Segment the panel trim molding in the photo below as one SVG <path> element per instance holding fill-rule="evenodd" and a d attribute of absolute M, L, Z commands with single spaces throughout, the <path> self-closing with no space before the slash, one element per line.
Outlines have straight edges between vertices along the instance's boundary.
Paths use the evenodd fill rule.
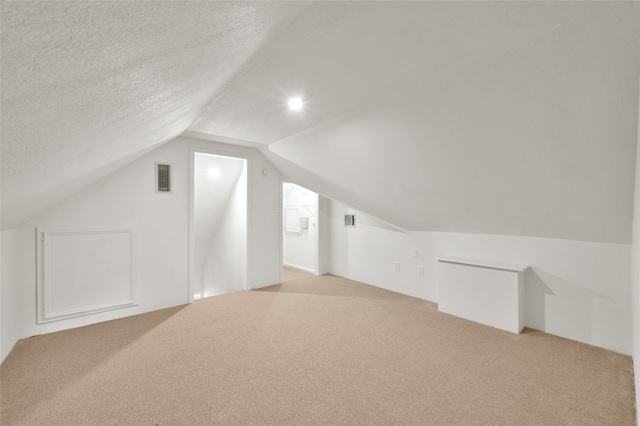
<path fill-rule="evenodd" d="M 41 324 L 123 308 L 136 306 L 135 295 L 134 260 L 134 230 L 130 228 L 119 228 L 118 229 L 62 230 L 37 229 L 37 323 Z M 125 261 L 121 265 L 109 264 L 117 272 L 114 284 L 121 287 L 118 293 L 102 303 L 93 301 L 83 306 L 77 306 L 70 309 L 54 309 L 54 287 L 59 284 L 64 285 L 69 283 L 57 283 L 52 264 L 60 254 L 52 251 L 52 245 L 56 242 L 62 242 L 66 237 L 101 236 L 122 237 L 123 241 L 118 242 L 118 247 L 125 250 L 116 257 Z M 87 279 L 82 274 L 83 267 L 79 264 L 86 260 L 79 255 L 77 260 L 79 280 Z M 90 292 L 91 282 L 81 282 L 84 292 Z M 105 255 L 105 262 L 114 261 L 110 255 L 108 260 Z M 101 247 L 93 247 L 94 251 Z"/>

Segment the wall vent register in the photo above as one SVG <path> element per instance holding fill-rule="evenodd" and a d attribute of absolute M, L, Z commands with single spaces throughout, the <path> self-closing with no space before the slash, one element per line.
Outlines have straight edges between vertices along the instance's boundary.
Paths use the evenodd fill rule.
<path fill-rule="evenodd" d="M 355 214 L 346 214 L 344 218 L 344 223 L 345 227 L 356 227 Z"/>
<path fill-rule="evenodd" d="M 156 163 L 156 193 L 172 193 L 172 183 L 171 168 L 171 164 L 163 163 Z"/>

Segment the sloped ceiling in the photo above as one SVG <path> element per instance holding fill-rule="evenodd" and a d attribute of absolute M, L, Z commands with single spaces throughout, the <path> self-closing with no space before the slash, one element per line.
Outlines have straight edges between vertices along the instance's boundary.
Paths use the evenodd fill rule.
<path fill-rule="evenodd" d="M 277 36 L 307 4 L 301 3 L 259 2 L 82 2 L 50 1 L 42 2 L 2 1 L 0 10 L 2 17 L 1 71 L 2 87 L 2 229 L 14 227 L 91 182 L 129 161 L 142 152 L 176 136 L 189 127 L 206 107 L 273 37 Z"/>
<path fill-rule="evenodd" d="M 341 201 L 404 229 L 535 236 L 618 243 L 630 243 L 632 215 L 640 66 L 640 4 L 615 2 L 343 2 L 339 3 L 314 3 L 298 16 L 287 31 L 258 56 L 249 69 L 233 81 L 209 111 L 192 126 L 190 130 L 264 143 L 264 154 L 292 180 L 316 192 Z M 285 112 L 284 101 L 291 95 L 302 95 L 307 105 L 300 115 Z"/>
<path fill-rule="evenodd" d="M 330 2 L 298 3 L 178 2 L 22 3 L 2 2 L 2 197 L 3 229 L 20 223 L 93 177 L 103 175 L 124 160 L 181 133 L 228 142 L 256 146 L 293 181 L 406 229 L 522 235 L 627 243 L 631 235 L 640 66 L 640 4 L 631 2 Z M 302 95 L 306 108 L 296 115 L 286 110 L 286 98 Z"/>

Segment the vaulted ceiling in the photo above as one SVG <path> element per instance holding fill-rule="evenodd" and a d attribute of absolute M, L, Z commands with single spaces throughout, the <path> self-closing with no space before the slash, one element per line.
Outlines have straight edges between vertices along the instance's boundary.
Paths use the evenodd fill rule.
<path fill-rule="evenodd" d="M 640 4 L 634 2 L 2 2 L 2 228 L 14 227 L 92 181 L 106 175 L 133 158 L 186 131 L 188 135 L 257 147 L 291 180 L 405 229 L 521 235 L 623 243 L 630 242 L 638 119 L 640 63 Z M 295 114 L 285 108 L 289 96 L 302 96 L 306 108 Z"/>

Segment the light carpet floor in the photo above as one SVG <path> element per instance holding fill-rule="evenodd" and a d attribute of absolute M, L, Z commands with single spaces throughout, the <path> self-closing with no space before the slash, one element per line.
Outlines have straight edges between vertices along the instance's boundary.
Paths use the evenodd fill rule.
<path fill-rule="evenodd" d="M 284 284 L 257 291 L 233 293 L 201 300 L 192 304 L 19 341 L 0 368 L 1 425 L 373 425 L 509 424 L 514 425 L 635 425 L 634 391 L 631 359 L 627 356 L 531 330 L 516 335 L 439 313 L 435 304 L 333 276 L 316 277 L 296 271 L 286 271 Z"/>

